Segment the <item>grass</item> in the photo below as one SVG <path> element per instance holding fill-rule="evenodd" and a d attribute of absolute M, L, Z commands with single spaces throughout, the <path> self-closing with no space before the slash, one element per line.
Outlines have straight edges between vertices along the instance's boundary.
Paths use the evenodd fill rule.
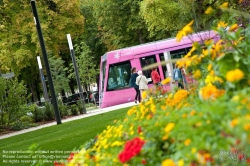
<path fill-rule="evenodd" d="M 27 165 L 31 165 L 31 162 L 36 162 L 40 159 L 51 158 L 48 165 L 53 165 L 52 163 L 53 161 L 62 159 L 69 156 L 69 153 L 75 149 L 79 149 L 81 145 L 92 139 L 99 133 L 103 131 L 108 125 L 112 124 L 114 120 L 118 120 L 124 118 L 127 111 L 130 107 L 113 111 L 73 121 L 62 123 L 62 124 L 44 128 L 34 131 L 7 138 L 0 140 L 0 165 L 8 166 L 9 165 L 20 165 L 24 166 Z M 26 153 L 28 149 L 31 145 L 35 143 L 39 145 L 39 151 L 43 154 L 34 155 L 32 159 L 29 155 L 31 153 Z M 35 150 L 38 152 L 38 149 Z"/>

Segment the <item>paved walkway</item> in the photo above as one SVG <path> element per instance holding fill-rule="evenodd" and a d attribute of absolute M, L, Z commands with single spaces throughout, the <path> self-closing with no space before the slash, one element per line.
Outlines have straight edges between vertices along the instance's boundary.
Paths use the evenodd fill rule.
<path fill-rule="evenodd" d="M 68 122 L 71 121 L 88 117 L 103 113 L 104 113 L 116 110 L 121 108 L 125 108 L 130 106 L 137 105 L 133 102 L 129 102 L 131 103 L 127 103 L 118 105 L 105 108 L 101 109 L 97 108 L 99 109 L 92 110 L 87 112 L 87 114 L 84 114 L 77 116 L 65 119 L 62 119 L 62 123 Z M 55 125 L 57 125 L 56 121 L 54 122 L 53 122 L 42 125 L 39 126 L 26 129 L 11 133 L 0 136 L 0 140 L 2 139 L 11 137 L 17 135 L 25 133 L 32 131 L 34 131 L 43 128 Z"/>

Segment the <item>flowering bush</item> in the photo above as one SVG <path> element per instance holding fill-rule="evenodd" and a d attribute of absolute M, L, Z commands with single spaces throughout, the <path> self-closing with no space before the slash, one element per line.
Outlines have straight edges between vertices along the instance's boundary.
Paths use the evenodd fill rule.
<path fill-rule="evenodd" d="M 76 154 L 70 155 L 70 161 L 64 164 L 71 166 L 80 165 L 120 165 L 129 166 L 142 165 L 181 166 L 188 165 L 192 166 L 205 165 L 223 165 L 227 166 L 239 163 L 242 165 L 250 165 L 250 82 L 250 26 L 245 29 L 240 28 L 237 24 L 229 24 L 221 22 L 213 29 L 221 36 L 219 41 L 208 40 L 203 43 L 193 43 L 193 47 L 185 57 L 186 61 L 181 61 L 177 63 L 182 66 L 185 65 L 191 71 L 198 82 L 198 86 L 194 86 L 193 89 L 185 90 L 180 89 L 174 93 L 160 93 L 163 97 L 157 98 L 149 94 L 143 94 L 144 97 L 149 96 L 149 99 L 144 101 L 140 104 L 128 110 L 125 120 L 115 122 L 112 126 L 108 126 L 95 140 L 91 142 L 91 146 L 87 146 Z M 183 36 L 187 35 L 193 31 L 191 27 L 193 22 L 191 22 L 178 33 L 177 38 L 180 41 Z M 161 82 L 165 84 L 170 82 L 169 78 Z M 226 33 L 223 28 L 230 27 Z"/>

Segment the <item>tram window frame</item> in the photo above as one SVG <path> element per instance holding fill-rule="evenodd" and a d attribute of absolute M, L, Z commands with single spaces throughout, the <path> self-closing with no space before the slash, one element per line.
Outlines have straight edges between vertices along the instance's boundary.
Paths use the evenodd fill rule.
<path fill-rule="evenodd" d="M 108 68 L 108 75 L 107 82 L 106 91 L 112 91 L 124 89 L 129 88 L 129 82 L 131 75 L 131 61 L 129 60 L 130 61 L 119 62 L 121 63 L 110 64 Z M 125 66 L 127 67 L 120 67 L 122 66 L 126 65 Z M 127 65 L 129 66 L 126 66 Z"/>

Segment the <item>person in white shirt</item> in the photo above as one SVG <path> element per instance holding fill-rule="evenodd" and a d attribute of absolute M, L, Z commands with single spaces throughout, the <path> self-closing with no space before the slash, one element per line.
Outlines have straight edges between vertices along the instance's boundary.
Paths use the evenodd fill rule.
<path fill-rule="evenodd" d="M 136 79 L 136 83 L 139 87 L 139 89 L 142 95 L 142 92 L 148 89 L 148 82 L 147 78 L 143 75 L 142 76 L 142 71 L 140 70 L 139 69 L 138 74 L 139 75 Z"/>

